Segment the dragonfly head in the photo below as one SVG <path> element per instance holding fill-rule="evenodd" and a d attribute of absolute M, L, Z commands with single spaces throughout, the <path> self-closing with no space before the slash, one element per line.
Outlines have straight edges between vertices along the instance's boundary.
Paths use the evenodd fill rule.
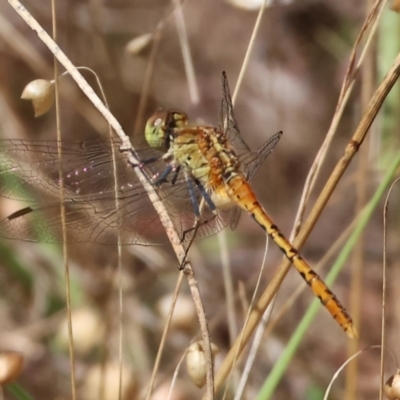
<path fill-rule="evenodd" d="M 150 146 L 156 148 L 160 148 L 165 147 L 170 137 L 173 133 L 174 129 L 183 127 L 187 125 L 188 118 L 186 114 L 179 110 L 174 109 L 167 111 L 159 110 L 154 113 L 148 120 L 145 129 L 145 136 L 146 140 Z"/>

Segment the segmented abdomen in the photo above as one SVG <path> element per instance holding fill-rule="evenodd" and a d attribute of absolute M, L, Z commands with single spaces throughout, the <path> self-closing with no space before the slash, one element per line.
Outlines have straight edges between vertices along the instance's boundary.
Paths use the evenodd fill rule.
<path fill-rule="evenodd" d="M 353 322 L 343 306 L 331 290 L 327 286 L 324 282 L 302 257 L 298 252 L 284 236 L 272 220 L 258 201 L 251 187 L 244 177 L 240 174 L 231 173 L 233 175 L 226 180 L 227 191 L 232 200 L 239 206 L 250 214 L 253 218 L 270 236 L 279 247 L 287 258 L 291 261 L 303 278 L 311 288 L 314 293 L 328 310 L 332 316 L 346 332 L 349 337 L 356 337 L 357 334 L 353 326 Z"/>

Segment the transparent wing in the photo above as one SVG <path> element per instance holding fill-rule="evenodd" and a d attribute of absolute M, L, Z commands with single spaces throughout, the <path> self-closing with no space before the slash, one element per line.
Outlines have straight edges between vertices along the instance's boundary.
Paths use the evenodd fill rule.
<path fill-rule="evenodd" d="M 224 70 L 222 73 L 222 86 L 223 96 L 221 102 L 219 113 L 219 128 L 226 135 L 228 139 L 235 148 L 239 154 L 247 153 L 250 152 L 250 149 L 241 136 L 238 126 L 234 116 L 231 94 L 226 73 Z"/>
<path fill-rule="evenodd" d="M 267 158 L 272 152 L 279 141 L 283 133 L 282 131 L 278 131 L 262 145 L 260 147 L 256 152 L 252 152 L 247 154 L 242 157 L 242 161 L 245 166 L 244 171 L 245 169 L 246 179 L 251 180 L 254 175 L 262 164 L 264 163 Z"/>
<path fill-rule="evenodd" d="M 257 171 L 267 158 L 271 154 L 282 135 L 282 131 L 275 134 L 270 138 L 255 152 L 251 152 L 246 154 L 241 157 L 241 160 L 244 165 L 244 170 L 246 179 L 250 181 Z M 239 222 L 241 214 L 241 210 L 237 207 L 236 207 L 230 221 L 230 229 L 235 230 Z"/>
<path fill-rule="evenodd" d="M 133 167 L 118 150 L 119 142 L 97 140 L 81 142 L 61 142 L 63 159 L 62 168 L 64 172 L 66 220 L 70 242 L 116 243 L 119 234 L 123 244 L 146 244 L 163 242 L 164 233 L 159 217 L 137 177 Z M 24 208 L 0 221 L 0 237 L 33 241 L 58 242 L 62 241 L 59 196 L 59 174 L 58 141 L 40 141 L 0 140 L 0 196 L 24 201 Z M 172 171 L 161 185 L 153 184 L 152 189 L 158 193 L 182 238 L 191 238 L 185 233 L 193 231 L 196 219 L 194 209 L 204 201 L 202 192 L 195 187 L 189 196 L 187 182 L 182 175 Z M 222 73 L 223 97 L 220 112 L 222 129 L 234 146 L 244 151 L 242 158 L 245 174 L 249 180 L 274 148 L 282 133 L 277 133 L 256 152 L 251 153 L 241 137 L 234 117 L 231 97 L 226 74 Z M 196 236 L 207 236 L 219 231 L 231 222 L 231 228 L 236 226 L 239 214 L 234 207 L 213 212 L 205 203 Z M 137 151 L 150 182 L 157 182 L 157 177 L 165 175 L 167 164 L 161 159 L 162 153 L 153 149 L 142 149 Z M 112 161 L 113 150 L 116 158 L 117 190 L 115 188 Z"/>
<path fill-rule="evenodd" d="M 222 73 L 222 86 L 223 94 L 219 114 L 219 128 L 224 133 L 240 155 L 242 161 L 245 165 L 246 178 L 250 180 L 257 170 L 271 153 L 278 142 L 282 135 L 282 131 L 278 132 L 266 141 L 256 152 L 252 152 L 241 136 L 237 123 L 234 116 L 231 94 L 226 73 L 224 70 Z"/>
<path fill-rule="evenodd" d="M 116 203 L 112 161 L 112 151 L 110 142 L 96 141 L 62 143 L 65 196 L 66 219 L 69 242 L 92 242 L 108 244 L 117 243 L 118 231 L 124 244 L 148 244 L 165 242 L 165 235 L 157 213 L 149 200 L 147 193 L 138 180 L 133 168 L 118 150 L 118 141 L 112 144 L 115 151 L 118 186 Z M 37 141 L 3 140 L 0 143 L 0 196 L 24 201 L 25 207 L 0 222 L 0 237 L 45 242 L 62 242 L 59 194 L 59 165 L 56 141 Z M 195 220 L 192 201 L 188 195 L 187 185 L 183 176 L 179 175 L 168 180 L 159 187 L 154 185 L 152 190 L 156 190 L 181 235 L 194 226 Z M 221 229 L 229 222 L 231 212 L 221 211 L 217 217 L 206 207 L 202 215 L 199 236 L 209 235 Z M 158 176 L 167 167 L 162 159 L 143 166 L 150 179 Z M 161 154 L 153 149 L 144 149 L 137 152 L 142 160 L 158 158 Z M 195 191 L 196 201 L 201 202 L 201 192 Z"/>

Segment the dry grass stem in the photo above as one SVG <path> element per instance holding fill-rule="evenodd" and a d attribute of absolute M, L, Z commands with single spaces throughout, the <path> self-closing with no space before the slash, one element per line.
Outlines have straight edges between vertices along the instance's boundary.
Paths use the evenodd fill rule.
<path fill-rule="evenodd" d="M 378 14 L 375 19 L 366 45 L 370 44 L 371 50 L 368 54 L 363 57 L 364 61 L 360 60 L 357 66 L 357 70 L 361 68 L 361 78 L 362 82 L 361 95 L 362 109 L 365 109 L 368 104 L 369 100 L 373 94 L 376 81 L 376 76 L 375 72 L 377 63 L 376 52 L 376 40 L 372 40 L 373 35 L 376 31 L 385 3 L 382 6 L 378 12 L 377 3 L 375 9 L 371 0 L 366 5 L 367 10 L 372 9 L 371 15 L 374 10 Z M 349 305 L 349 311 L 352 316 L 355 327 L 359 332 L 361 328 L 362 304 L 362 291 L 364 266 L 365 262 L 364 257 L 364 235 L 361 234 L 356 244 L 352 255 L 351 283 Z M 364 206 L 367 200 L 367 195 L 369 171 L 369 159 L 371 134 L 360 151 L 360 155 L 358 161 L 356 177 L 356 197 L 355 213 L 358 214 Z M 345 398 L 358 398 L 357 391 L 358 360 L 357 358 L 349 366 L 346 370 L 346 387 Z M 349 357 L 359 350 L 359 340 L 357 337 L 356 340 L 348 342 L 347 353 Z M 353 79 L 351 89 L 354 85 L 355 79 Z M 372 17 L 367 18 L 372 21 Z M 365 47 L 363 53 L 365 55 Z"/>
<path fill-rule="evenodd" d="M 260 270 L 257 279 L 256 283 L 249 306 L 247 307 L 245 320 L 243 326 L 241 333 L 243 333 L 246 329 L 251 313 L 253 309 L 261 282 L 262 276 L 263 278 L 265 268 L 268 251 L 269 236 L 266 234 L 266 243 Z M 234 372 L 234 368 L 240 357 L 240 352 L 238 351 L 233 361 L 232 368 L 229 374 L 228 381 L 232 378 Z M 273 302 L 271 302 L 270 312 L 264 312 L 264 318 L 269 317 L 273 307 Z M 225 397 L 228 389 L 228 385 L 226 385 L 225 393 L 224 397 Z M 242 379 L 242 386 L 247 378 Z"/>
<path fill-rule="evenodd" d="M 148 61 L 142 89 L 138 106 L 138 110 L 136 115 L 134 129 L 134 134 L 137 134 L 143 125 L 144 116 L 147 104 L 150 91 L 151 84 L 154 72 L 154 68 L 156 63 L 156 58 L 158 53 L 160 42 L 162 37 L 161 33 L 164 26 L 164 18 L 158 24 L 154 33 L 153 38 L 150 55 Z"/>
<path fill-rule="evenodd" d="M 72 311 L 70 285 L 69 258 L 68 254 L 65 201 L 65 192 L 63 170 L 62 166 L 63 164 L 61 124 L 60 119 L 59 74 L 58 62 L 55 56 L 53 59 L 55 90 L 56 126 L 57 138 L 57 151 L 60 164 L 59 175 L 59 192 L 60 208 L 62 235 L 62 245 L 63 265 L 65 276 L 65 288 L 67 315 L 68 331 L 69 354 L 71 377 L 71 385 L 72 399 L 76 400 L 76 388 L 74 344 L 72 320 Z M 55 1 L 51 0 L 51 4 L 53 36 L 54 41 L 57 41 L 57 22 L 55 5 Z"/>
<path fill-rule="evenodd" d="M 176 284 L 170 308 L 163 331 L 159 346 L 157 351 L 157 355 L 154 363 L 149 385 L 148 384 L 148 389 L 146 397 L 146 400 L 148 400 L 151 398 L 154 386 L 155 381 L 159 367 L 161 359 L 162 353 L 164 349 L 169 329 L 172 319 L 175 306 L 183 280 L 183 272 L 181 271 L 178 276 L 177 284 Z M 184 355 L 179 363 L 179 366 L 184 358 Z"/>
<path fill-rule="evenodd" d="M 238 78 L 233 95 L 232 96 L 232 101 L 233 105 L 235 104 L 245 73 L 247 67 L 249 62 L 252 50 L 254 46 L 255 42 L 266 7 L 271 3 L 271 0 L 264 0 L 262 5 L 259 10 L 249 43 L 247 47 L 246 53 L 242 63 L 241 69 Z"/>
<path fill-rule="evenodd" d="M 227 313 L 227 318 L 229 333 L 230 343 L 233 343 L 234 339 L 237 335 L 236 323 L 237 321 L 235 309 L 235 300 L 233 284 L 232 277 L 232 272 L 230 266 L 229 254 L 228 250 L 226 234 L 224 230 L 218 234 L 218 241 L 220 250 L 221 258 L 221 266 L 223 278 L 225 293 Z"/>
<path fill-rule="evenodd" d="M 316 156 L 308 174 L 306 180 L 295 219 L 294 228 L 290 236 L 291 241 L 297 235 L 302 223 L 310 195 L 314 187 L 325 159 L 331 143 L 334 137 L 353 88 L 357 77 L 357 73 L 363 62 L 375 33 L 386 1 L 377 0 L 374 6 L 365 21 L 356 40 L 352 50 L 348 67 L 342 86 L 335 112 L 332 119 L 330 126 L 323 142 Z M 355 64 L 358 47 L 371 24 L 372 26 L 365 44 L 356 66 Z"/>
<path fill-rule="evenodd" d="M 186 26 L 185 21 L 183 16 L 182 7 L 180 0 L 173 0 L 175 10 L 174 11 L 179 40 L 182 52 L 183 58 L 189 90 L 190 97 L 192 105 L 197 105 L 200 100 L 199 92 L 194 69 L 193 60 L 191 55 Z"/>

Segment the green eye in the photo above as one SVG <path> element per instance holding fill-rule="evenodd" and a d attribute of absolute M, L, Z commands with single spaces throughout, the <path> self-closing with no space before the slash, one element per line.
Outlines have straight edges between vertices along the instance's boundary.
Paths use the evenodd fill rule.
<path fill-rule="evenodd" d="M 165 147 L 166 140 L 168 135 L 171 134 L 174 129 L 178 129 L 183 127 L 187 125 L 188 118 L 186 114 L 179 110 L 169 110 L 168 112 L 157 110 L 148 120 L 145 129 L 145 136 L 146 140 L 151 147 L 156 148 L 161 148 Z"/>
<path fill-rule="evenodd" d="M 165 126 L 167 116 L 167 112 L 163 111 L 157 111 L 149 118 L 146 124 L 145 131 L 145 136 L 146 140 L 151 147 L 156 148 L 161 148 L 165 142 L 166 138 L 166 131 Z"/>

